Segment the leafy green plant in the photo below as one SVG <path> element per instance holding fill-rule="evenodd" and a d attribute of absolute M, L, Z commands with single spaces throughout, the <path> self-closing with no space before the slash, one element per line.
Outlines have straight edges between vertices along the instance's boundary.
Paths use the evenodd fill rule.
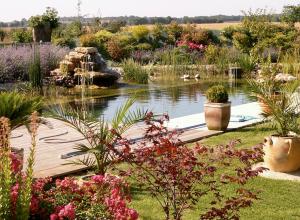
<path fill-rule="evenodd" d="M 16 92 L 1 92 L 0 95 L 0 117 L 5 117 L 9 119 L 10 119 L 10 124 L 12 129 L 13 129 L 28 122 L 29 122 L 29 117 L 34 111 L 38 111 L 42 109 L 43 104 L 43 100 L 42 97 L 33 95 L 24 94 Z"/>
<path fill-rule="evenodd" d="M 277 81 L 273 78 L 265 78 L 263 81 L 249 80 L 250 88 L 251 86 L 252 96 L 257 97 L 267 106 L 269 110 L 261 114 L 266 118 L 270 120 L 274 128 L 279 136 L 288 136 L 291 132 L 299 134 L 300 128 L 299 121 L 300 117 L 299 112 L 299 106 L 300 102 L 299 98 L 298 89 L 300 84 L 296 81 L 297 82 L 282 83 Z M 276 91 L 276 97 L 274 95 Z"/>
<path fill-rule="evenodd" d="M 17 30 L 13 30 L 10 34 L 11 34 L 11 38 L 14 42 L 19 43 L 29 43 L 33 41 L 32 37 L 32 33 L 28 30 L 24 29 L 15 29 Z"/>
<path fill-rule="evenodd" d="M 144 119 L 147 112 L 141 110 L 131 111 L 130 110 L 136 99 L 128 99 L 124 105 L 117 109 L 111 123 L 106 122 L 103 118 L 97 119 L 93 117 L 93 116 L 79 110 L 75 110 L 70 107 L 65 107 L 61 106 L 53 111 L 51 113 L 54 118 L 64 121 L 81 133 L 88 143 L 89 144 L 80 144 L 75 147 L 78 151 L 88 155 L 83 158 L 71 162 L 70 163 L 88 166 L 94 169 L 97 174 L 105 174 L 108 169 L 113 166 L 116 161 L 116 156 L 113 149 L 116 148 L 116 144 L 120 135 L 121 135 L 136 123 Z"/>
<path fill-rule="evenodd" d="M 50 24 L 50 26 L 52 29 L 58 27 L 59 23 L 58 13 L 56 9 L 49 7 L 47 7 L 45 13 L 44 11 L 43 15 L 38 15 L 30 17 L 28 22 L 30 27 L 42 27 L 48 23 Z"/>
<path fill-rule="evenodd" d="M 65 37 L 61 37 L 59 38 L 53 38 L 52 40 L 53 44 L 59 46 L 63 47 L 67 47 L 71 48 L 71 49 L 76 47 L 76 42 L 73 38 Z"/>
<path fill-rule="evenodd" d="M 218 103 L 224 103 L 228 102 L 228 93 L 224 86 L 220 85 L 216 85 L 209 88 L 206 92 L 206 97 L 209 102 Z"/>
<path fill-rule="evenodd" d="M 122 68 L 123 66 L 124 75 L 123 77 L 126 81 L 130 81 L 142 84 L 147 84 L 150 70 L 146 69 L 132 59 L 127 59 L 122 62 Z"/>

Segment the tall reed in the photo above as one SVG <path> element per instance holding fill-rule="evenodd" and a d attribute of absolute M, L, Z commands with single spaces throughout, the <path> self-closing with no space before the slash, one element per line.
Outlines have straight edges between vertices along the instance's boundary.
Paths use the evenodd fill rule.
<path fill-rule="evenodd" d="M 41 68 L 40 55 L 39 48 L 35 43 L 34 45 L 32 59 L 32 60 L 29 67 L 29 80 L 32 87 L 37 89 L 41 89 L 43 85 L 42 79 L 43 81 Z"/>
<path fill-rule="evenodd" d="M 295 49 L 290 51 L 289 51 L 282 55 L 280 59 L 280 62 L 282 66 L 282 70 L 284 74 L 285 73 L 291 74 L 295 76 L 300 77 L 300 49 Z"/>
<path fill-rule="evenodd" d="M 142 84 L 147 84 L 148 82 L 149 75 L 151 71 L 151 70 L 144 67 L 139 64 L 132 59 L 127 59 L 122 62 L 122 65 L 124 74 L 123 78 L 127 81 L 134 82 Z"/>

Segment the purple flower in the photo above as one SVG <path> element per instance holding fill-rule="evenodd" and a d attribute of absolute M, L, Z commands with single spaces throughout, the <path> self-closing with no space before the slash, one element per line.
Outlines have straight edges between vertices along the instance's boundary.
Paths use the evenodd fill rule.
<path fill-rule="evenodd" d="M 29 66 L 32 60 L 33 54 L 33 48 L 30 44 L 25 46 L 8 46 L 0 48 L 0 83 L 7 82 L 12 82 L 18 80 L 24 80 L 28 79 L 28 72 Z M 42 74 L 45 76 L 49 75 L 50 71 L 58 67 L 59 61 L 63 59 L 63 58 L 69 51 L 69 49 L 64 47 L 56 46 L 50 44 L 40 45 L 40 54 Z"/>

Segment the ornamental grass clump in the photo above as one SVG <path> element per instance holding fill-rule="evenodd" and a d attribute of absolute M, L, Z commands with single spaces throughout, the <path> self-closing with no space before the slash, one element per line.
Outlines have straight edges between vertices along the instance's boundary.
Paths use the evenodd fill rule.
<path fill-rule="evenodd" d="M 217 85 L 209 88 L 206 92 L 206 97 L 209 102 L 216 103 L 227 103 L 228 101 L 228 93 L 225 87 L 221 85 Z"/>
<path fill-rule="evenodd" d="M 131 142 L 123 141 L 124 148 L 130 149 L 123 155 L 124 161 L 128 162 L 132 167 L 128 170 L 122 171 L 121 174 L 126 175 L 133 179 L 157 201 L 164 213 L 166 220 L 181 220 L 185 211 L 195 206 L 205 195 L 211 195 L 210 207 L 206 210 L 201 210 L 200 219 L 238 219 L 240 209 L 251 206 L 257 198 L 257 193 L 250 188 L 246 187 L 246 183 L 265 169 L 262 168 L 252 169 L 252 164 L 262 160 L 262 151 L 261 147 L 255 147 L 252 149 L 237 149 L 235 146 L 239 141 L 233 141 L 226 145 L 222 145 L 212 148 L 197 144 L 192 147 L 186 145 L 178 139 L 179 133 L 175 131 L 169 132 L 164 125 L 169 116 L 165 116 L 161 119 L 153 120 L 153 113 L 148 113 L 146 120 L 146 132 L 142 141 L 133 147 Z M 237 190 L 228 195 L 227 192 L 223 191 L 226 184 L 236 185 Z M 239 164 L 234 166 L 231 164 Z"/>
<path fill-rule="evenodd" d="M 127 59 L 122 62 L 122 65 L 124 74 L 123 78 L 127 81 L 134 82 L 141 84 L 147 84 L 150 72 L 151 71 L 143 67 L 132 59 Z"/>
<path fill-rule="evenodd" d="M 42 110 L 43 104 L 43 99 L 41 96 L 37 96 L 33 94 L 28 94 L 17 92 L 0 92 L 0 117 L 5 117 L 9 119 L 10 121 L 10 127 L 13 129 L 19 126 L 26 124 L 30 121 L 30 116 L 33 112 Z"/>

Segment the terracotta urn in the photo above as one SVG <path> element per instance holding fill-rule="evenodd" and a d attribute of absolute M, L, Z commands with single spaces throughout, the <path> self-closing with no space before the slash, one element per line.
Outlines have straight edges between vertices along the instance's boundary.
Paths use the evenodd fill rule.
<path fill-rule="evenodd" d="M 224 131 L 227 129 L 229 123 L 231 112 L 231 102 L 223 103 L 215 103 L 209 102 L 204 104 L 204 108 L 205 120 L 207 126 L 209 130 L 213 130 Z"/>
<path fill-rule="evenodd" d="M 290 172 L 298 170 L 300 167 L 300 137 L 293 136 L 287 137 L 271 136 L 265 138 L 264 143 L 264 147 L 263 147 L 265 155 L 264 156 L 264 162 L 267 168 L 272 171 L 281 172 Z"/>

